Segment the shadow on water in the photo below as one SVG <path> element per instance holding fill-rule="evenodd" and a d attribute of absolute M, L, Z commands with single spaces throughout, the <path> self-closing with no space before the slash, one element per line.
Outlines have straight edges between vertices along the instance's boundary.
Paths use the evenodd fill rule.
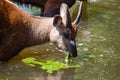
<path fill-rule="evenodd" d="M 70 61 L 70 64 L 80 64 L 81 66 L 80 68 L 72 69 L 68 69 L 57 71 L 51 74 L 49 74 L 42 70 L 38 68 L 32 68 L 23 64 L 21 60 L 27 57 L 31 57 L 31 56 L 36 58 L 39 60 L 46 60 L 51 59 L 56 60 L 63 61 L 65 56 L 60 52 L 56 49 L 54 45 L 50 43 L 48 43 L 44 45 L 37 46 L 25 49 L 17 56 L 10 60 L 9 62 L 0 64 L 0 80 L 120 80 L 120 73 L 119 75 L 120 69 L 120 22 L 120 17 L 119 19 L 120 13 L 120 0 L 97 0 L 97 2 L 94 1 L 96 0 L 88 0 L 87 10 L 88 16 L 88 21 L 86 22 L 82 22 L 79 28 L 77 38 L 77 43 L 78 57 Z"/>

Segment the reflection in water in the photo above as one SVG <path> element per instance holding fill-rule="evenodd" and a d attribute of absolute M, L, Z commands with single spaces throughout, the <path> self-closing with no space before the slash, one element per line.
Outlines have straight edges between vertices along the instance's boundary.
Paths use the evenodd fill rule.
<path fill-rule="evenodd" d="M 69 64 L 80 64 L 81 66 L 80 68 L 74 69 L 69 69 L 57 71 L 52 74 L 49 74 L 42 70 L 38 68 L 32 68 L 23 64 L 21 60 L 24 58 L 28 57 L 33 56 L 39 60 L 45 60 L 50 59 L 64 61 L 64 55 L 60 52 L 50 43 L 41 46 L 37 46 L 23 50 L 20 54 L 9 61 L 10 62 L 4 63 L 0 63 L 0 80 L 120 80 L 120 74 L 119 76 L 120 68 L 120 22 L 120 17 L 119 19 L 120 13 L 120 8 L 119 6 L 120 0 L 99 0 L 96 2 L 88 2 L 87 10 L 88 16 L 88 22 L 82 22 L 80 26 L 78 31 L 77 42 L 78 57 L 69 62 L 71 63 Z"/>
<path fill-rule="evenodd" d="M 78 50 L 82 53 L 90 55 L 89 54 L 95 55 L 95 56 L 94 60 L 90 60 L 89 62 L 84 62 L 84 65 L 80 68 L 76 69 L 76 75 L 75 75 L 73 80 L 120 80 L 120 74 L 119 76 L 120 68 L 120 53 L 119 55 L 120 49 L 120 25 L 119 27 L 120 18 L 117 16 L 120 16 L 119 12 L 120 10 L 116 2 L 120 2 L 119 0 L 102 0 L 107 2 L 104 2 L 94 3 L 88 5 L 88 15 L 89 17 L 88 24 L 85 29 L 83 27 L 80 31 L 79 29 L 80 33 L 83 33 L 83 34 L 79 35 L 79 36 L 81 40 L 77 42 L 82 43 L 81 47 L 79 48 L 83 50 Z M 88 31 L 89 30 L 91 34 L 89 35 L 90 39 L 88 42 L 88 38 L 87 40 L 86 35 L 82 35 L 85 34 L 84 32 Z M 86 31 L 82 31 L 83 29 L 86 30 Z M 112 5 L 111 2 L 114 2 Z M 110 1 L 110 5 L 109 3 Z M 107 6 L 106 4 L 107 3 Z M 87 50 L 84 50 L 85 49 Z"/>
<path fill-rule="evenodd" d="M 7 64 L 2 64 L 1 63 L 2 67 L 0 65 L 0 80 L 72 80 L 73 78 L 74 72 L 75 70 L 74 69 L 64 70 L 59 71 L 55 72 L 52 74 L 47 74 L 46 72 L 36 68 L 37 69 L 29 67 L 22 64 L 21 63 L 11 64 L 5 63 Z M 70 77 L 65 77 L 68 76 Z"/>

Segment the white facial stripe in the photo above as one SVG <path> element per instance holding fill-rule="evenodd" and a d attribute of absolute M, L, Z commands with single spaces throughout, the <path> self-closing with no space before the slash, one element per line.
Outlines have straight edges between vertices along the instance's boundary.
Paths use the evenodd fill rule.
<path fill-rule="evenodd" d="M 71 40 L 70 41 L 70 45 L 71 43 L 74 47 L 75 45 L 75 41 Z"/>

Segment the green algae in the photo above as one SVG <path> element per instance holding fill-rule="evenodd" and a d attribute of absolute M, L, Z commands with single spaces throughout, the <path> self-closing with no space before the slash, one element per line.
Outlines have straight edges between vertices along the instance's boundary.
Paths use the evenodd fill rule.
<path fill-rule="evenodd" d="M 69 61 L 68 58 L 69 55 L 67 54 L 65 59 L 65 63 L 59 61 L 51 60 L 38 61 L 37 59 L 33 57 L 29 57 L 22 60 L 25 64 L 32 67 L 36 67 L 37 66 L 43 70 L 45 70 L 49 73 L 53 73 L 54 71 L 58 71 L 58 70 L 72 68 L 77 68 L 81 66 L 79 65 L 71 65 L 73 66 L 69 65 L 68 64 Z"/>

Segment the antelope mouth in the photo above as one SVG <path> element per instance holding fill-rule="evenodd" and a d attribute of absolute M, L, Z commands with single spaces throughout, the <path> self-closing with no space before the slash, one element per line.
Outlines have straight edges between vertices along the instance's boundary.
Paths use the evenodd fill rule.
<path fill-rule="evenodd" d="M 69 54 L 69 58 L 72 58 L 77 57 L 77 53 L 75 52 L 76 53 L 72 53 L 66 49 L 62 50 L 63 49 L 58 48 L 60 52 L 64 52 L 62 53 L 66 55 L 68 53 Z"/>
<path fill-rule="evenodd" d="M 69 54 L 69 58 L 72 57 L 72 54 L 69 53 L 70 52 L 66 50 L 68 49 L 61 49 L 61 48 L 57 46 L 58 50 L 61 52 L 62 52 L 65 56 L 68 52 Z"/>

